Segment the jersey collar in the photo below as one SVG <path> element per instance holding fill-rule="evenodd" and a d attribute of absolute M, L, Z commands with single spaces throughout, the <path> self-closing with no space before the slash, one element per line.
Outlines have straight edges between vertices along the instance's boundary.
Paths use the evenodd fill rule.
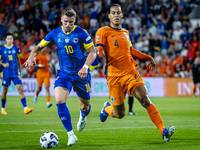
<path fill-rule="evenodd" d="M 5 44 L 4 45 L 7 49 L 11 49 L 13 47 L 13 43 L 10 48 Z"/>
<path fill-rule="evenodd" d="M 121 30 L 121 27 L 120 29 L 111 27 L 112 26 L 108 25 L 109 27 L 115 30 Z"/>
<path fill-rule="evenodd" d="M 63 32 L 68 35 L 69 34 L 73 31 L 74 31 L 77 26 L 78 25 L 74 25 L 74 26 L 71 32 L 70 33 L 66 33 L 63 28 L 63 26 L 61 26 Z"/>

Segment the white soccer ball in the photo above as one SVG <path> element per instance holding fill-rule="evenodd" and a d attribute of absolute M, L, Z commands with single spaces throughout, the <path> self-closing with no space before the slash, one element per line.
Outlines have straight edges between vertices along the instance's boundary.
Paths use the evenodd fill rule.
<path fill-rule="evenodd" d="M 53 148 L 57 147 L 58 143 L 59 142 L 58 137 L 55 133 L 51 132 L 46 132 L 41 136 L 40 141 L 41 146 L 45 149 L 48 148 Z"/>

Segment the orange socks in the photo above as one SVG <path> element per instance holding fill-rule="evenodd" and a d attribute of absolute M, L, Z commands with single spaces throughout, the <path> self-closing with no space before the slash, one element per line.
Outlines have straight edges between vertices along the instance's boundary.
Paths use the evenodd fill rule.
<path fill-rule="evenodd" d="M 112 117 L 113 117 L 112 113 L 114 109 L 113 106 L 107 106 L 105 109 L 106 114 L 107 113 Z"/>
<path fill-rule="evenodd" d="M 38 94 L 36 92 L 35 96 L 38 97 Z"/>
<path fill-rule="evenodd" d="M 49 101 L 50 103 L 50 97 L 46 97 L 48 103 Z"/>
<path fill-rule="evenodd" d="M 147 109 L 147 111 L 152 121 L 157 127 L 159 130 L 161 134 L 163 134 L 164 126 L 162 119 L 155 105 L 151 104 L 153 105 L 150 105 Z"/>

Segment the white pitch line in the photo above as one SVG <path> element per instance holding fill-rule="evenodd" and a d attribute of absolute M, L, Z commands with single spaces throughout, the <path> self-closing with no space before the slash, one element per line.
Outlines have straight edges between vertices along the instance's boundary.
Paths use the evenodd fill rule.
<path fill-rule="evenodd" d="M 137 127 L 123 127 L 109 128 L 99 128 L 87 129 L 83 129 L 86 130 L 111 130 L 126 129 L 134 129 L 149 128 L 157 128 L 153 125 L 151 126 Z M 49 130 L 31 130 L 29 131 L 0 131 L 0 133 L 12 133 L 27 132 L 46 132 Z M 184 125 L 182 126 L 174 126 L 177 128 L 191 127 L 195 128 L 193 127 L 197 127 L 200 126 L 200 125 Z M 58 131 L 67 131 L 65 130 L 52 130 L 53 132 Z"/>

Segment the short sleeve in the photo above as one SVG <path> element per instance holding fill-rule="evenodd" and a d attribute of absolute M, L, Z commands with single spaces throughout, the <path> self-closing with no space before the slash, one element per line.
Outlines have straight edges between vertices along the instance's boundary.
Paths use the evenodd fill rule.
<path fill-rule="evenodd" d="M 41 41 L 41 45 L 44 47 L 48 45 L 52 40 L 53 42 L 53 34 L 55 30 L 53 30 L 49 32 L 45 38 Z"/>
<path fill-rule="evenodd" d="M 86 30 L 83 30 L 81 33 L 81 38 L 83 41 L 84 48 L 86 49 L 90 48 L 93 44 L 92 40 L 90 36 Z"/>
<path fill-rule="evenodd" d="M 97 30 L 95 37 L 95 46 L 104 46 L 106 42 L 106 38 L 105 33 L 103 30 L 103 28 L 101 28 Z"/>
<path fill-rule="evenodd" d="M 21 55 L 21 52 L 18 46 L 16 46 L 17 56 L 18 57 L 22 56 Z"/>

